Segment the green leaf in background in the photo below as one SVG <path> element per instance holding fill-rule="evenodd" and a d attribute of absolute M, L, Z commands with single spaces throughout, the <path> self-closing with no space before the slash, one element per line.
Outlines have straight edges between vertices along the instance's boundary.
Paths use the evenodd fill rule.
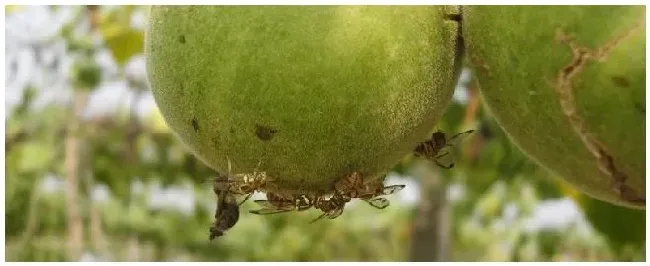
<path fill-rule="evenodd" d="M 22 147 L 22 158 L 18 166 L 18 170 L 24 172 L 28 172 L 37 171 L 48 167 L 50 163 L 53 159 L 55 153 L 51 146 L 44 143 L 36 142 L 26 142 Z"/>
<path fill-rule="evenodd" d="M 5 8 L 5 15 L 8 15 L 14 12 L 22 10 L 24 8 L 23 6 L 15 5 L 6 5 Z"/>
<path fill-rule="evenodd" d="M 119 27 L 114 27 L 108 28 L 104 35 L 106 39 L 106 43 L 112 54 L 114 59 L 120 66 L 124 66 L 133 55 L 141 54 L 143 50 L 144 35 L 143 31 L 128 28 L 124 28 L 117 26 Z"/>
<path fill-rule="evenodd" d="M 128 7 L 116 8 L 109 11 L 101 17 L 99 24 L 99 29 L 104 38 L 105 42 L 117 64 L 122 67 L 134 56 L 143 53 L 144 32 L 143 31 L 132 28 L 130 24 L 132 15 L 134 11 L 135 7 L 129 5 Z"/>
<path fill-rule="evenodd" d="M 102 74 L 101 69 L 97 63 L 92 60 L 83 60 L 74 65 L 74 74 L 75 72 L 74 82 L 75 88 L 86 90 L 91 90 L 95 88 L 100 83 Z"/>

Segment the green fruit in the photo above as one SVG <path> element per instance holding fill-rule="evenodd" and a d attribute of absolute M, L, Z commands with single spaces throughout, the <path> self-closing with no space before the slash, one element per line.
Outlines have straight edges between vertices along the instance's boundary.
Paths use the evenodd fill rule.
<path fill-rule="evenodd" d="M 421 141 L 425 140 L 451 99 L 458 65 L 458 22 L 447 17 L 458 8 L 446 7 L 269 6 L 263 7 L 206 6 L 178 7 L 151 7 L 149 27 L 145 37 L 148 74 L 156 102 L 168 125 L 199 158 L 216 170 L 225 172 L 230 160 L 233 173 L 264 171 L 282 191 L 321 191 L 331 189 L 333 182 L 355 171 L 359 171 L 369 179 L 378 178 L 394 166 Z"/>
<path fill-rule="evenodd" d="M 473 64 L 485 103 L 514 142 L 533 159 L 553 171 L 590 196 L 622 206 L 645 209 L 645 8 L 640 6 L 472 6 L 463 9 L 463 35 L 469 58 Z"/>

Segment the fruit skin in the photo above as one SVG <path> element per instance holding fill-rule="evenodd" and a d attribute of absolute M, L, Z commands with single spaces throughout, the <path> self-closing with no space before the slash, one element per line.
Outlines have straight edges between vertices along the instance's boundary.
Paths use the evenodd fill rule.
<path fill-rule="evenodd" d="M 472 63 L 483 98 L 488 108 L 513 141 L 533 159 L 562 177 L 590 196 L 619 205 L 645 210 L 645 8 L 640 6 L 469 6 L 463 8 L 463 34 L 468 57 Z M 614 191 L 614 178 L 608 173 L 613 167 L 598 168 L 607 165 L 607 158 L 612 158 L 615 170 L 627 177 L 624 194 Z M 591 58 L 574 56 L 570 43 L 575 47 L 588 48 Z M 572 73 L 571 82 L 558 82 L 561 74 Z M 565 111 L 569 111 L 575 106 L 576 114 L 567 116 Z M 573 91 L 573 101 L 565 96 L 567 91 Z M 582 139 L 576 128 L 587 130 Z M 559 99 L 569 99 L 564 102 L 574 104 L 562 106 Z M 561 94 L 556 89 L 558 84 L 569 86 L 559 86 Z M 599 145 L 605 152 L 597 151 Z"/>
<path fill-rule="evenodd" d="M 421 141 L 427 138 L 449 102 L 453 93 L 457 64 L 459 23 L 445 18 L 444 14 L 456 11 L 454 7 L 271 6 L 259 7 L 207 6 L 181 7 L 155 6 L 150 8 L 149 27 L 145 36 L 148 76 L 156 102 L 168 125 L 187 146 L 203 161 L 217 171 L 226 171 L 229 159 L 234 173 L 265 171 L 284 190 L 330 191 L 333 182 L 355 171 L 359 171 L 369 179 L 378 178 L 394 166 Z"/>

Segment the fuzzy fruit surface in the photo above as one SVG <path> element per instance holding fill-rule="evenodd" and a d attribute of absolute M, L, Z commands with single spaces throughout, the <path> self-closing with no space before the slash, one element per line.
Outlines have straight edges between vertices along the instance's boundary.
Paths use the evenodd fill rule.
<path fill-rule="evenodd" d="M 217 171 L 226 172 L 229 159 L 234 173 L 262 171 L 282 190 L 301 190 L 318 191 L 331 189 L 333 182 L 355 171 L 361 172 L 368 179 L 378 178 L 392 168 L 421 141 L 426 140 L 451 98 L 457 73 L 458 22 L 446 19 L 444 15 L 457 9 L 450 7 L 388 7 L 324 6 L 228 7 L 206 6 L 178 7 L 151 7 L 145 46 L 148 76 L 156 102 L 169 127 L 200 159 Z"/>
<path fill-rule="evenodd" d="M 645 10 L 643 6 L 548 6 L 544 7 L 506 6 L 473 6 L 463 8 L 463 30 L 468 56 L 474 68 L 482 95 L 491 112 L 514 142 L 531 157 L 592 197 L 619 205 L 645 209 Z M 624 193 L 616 192 L 616 180 L 622 181 Z"/>

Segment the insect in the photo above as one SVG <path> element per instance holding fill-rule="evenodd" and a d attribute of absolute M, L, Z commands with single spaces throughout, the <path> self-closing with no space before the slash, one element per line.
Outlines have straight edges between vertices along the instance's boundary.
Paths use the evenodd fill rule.
<path fill-rule="evenodd" d="M 376 181 L 368 184 L 364 186 L 364 188 L 360 194 L 359 198 L 365 201 L 370 205 L 378 209 L 383 209 L 389 206 L 390 202 L 385 198 L 380 196 L 390 195 L 403 189 L 406 185 L 398 185 L 384 186 L 382 182 Z"/>
<path fill-rule="evenodd" d="M 241 195 L 247 195 L 238 205 L 242 204 L 252 197 L 255 191 L 261 191 L 265 186 L 267 182 L 267 177 L 266 172 L 258 172 L 256 168 L 253 173 L 246 173 L 233 175 L 229 178 L 224 179 L 224 178 L 214 180 L 213 189 L 216 195 L 217 193 L 217 187 L 223 188 L 232 194 Z M 228 160 L 228 172 L 230 172 L 231 166 L 230 160 Z M 257 166 L 261 165 L 261 159 Z"/>
<path fill-rule="evenodd" d="M 212 240 L 215 238 L 223 235 L 225 231 L 233 227 L 237 222 L 239 218 L 239 206 L 233 196 L 229 195 L 219 199 L 215 215 L 215 221 L 210 228 L 210 234 L 209 239 Z"/>
<path fill-rule="evenodd" d="M 254 171 L 253 173 L 247 174 L 241 174 L 237 176 L 240 176 L 243 182 L 236 188 L 240 194 L 246 194 L 246 196 L 240 204 L 242 204 L 246 201 L 251 198 L 254 192 L 259 190 L 261 191 L 265 186 L 267 182 L 267 177 L 266 172 L 260 172 Z"/>
<path fill-rule="evenodd" d="M 215 221 L 209 230 L 210 233 L 209 238 L 210 240 L 223 235 L 225 231 L 233 227 L 237 222 L 239 218 L 239 206 L 251 197 L 254 191 L 259 188 L 260 182 L 264 182 L 266 179 L 265 173 L 255 172 L 252 174 L 245 174 L 231 175 L 231 164 L 228 158 L 228 174 L 223 175 L 219 175 L 214 179 L 213 186 L 213 191 L 217 197 L 217 207 L 215 213 Z M 238 203 L 234 195 L 248 194 L 245 199 Z"/>
<path fill-rule="evenodd" d="M 209 230 L 210 234 L 208 239 L 212 240 L 217 237 L 222 236 L 225 231 L 233 227 L 237 222 L 239 218 L 239 204 L 237 204 L 236 199 L 232 193 L 230 183 L 228 182 L 232 177 L 228 175 L 217 177 L 213 189 L 217 197 L 217 205 L 215 213 L 215 221 Z"/>
<path fill-rule="evenodd" d="M 365 184 L 362 176 L 359 172 L 355 172 L 336 182 L 334 188 L 343 198 L 359 198 L 367 202 L 372 206 L 379 209 L 385 208 L 390 205 L 388 200 L 379 196 L 392 194 L 404 188 L 404 185 L 396 185 L 385 187 L 381 181 L 377 180 L 366 183 Z"/>
<path fill-rule="evenodd" d="M 451 144 L 451 141 L 465 134 L 470 134 L 476 130 L 469 130 L 464 132 L 458 133 L 451 137 L 447 139 L 447 134 L 441 131 L 434 132 L 429 140 L 419 143 L 414 150 L 414 154 L 417 158 L 422 156 L 434 162 L 440 167 L 445 169 L 449 169 L 453 167 L 454 162 L 447 166 L 441 164 L 438 160 L 443 157 L 450 153 L 446 151 L 441 153 L 444 148 L 454 146 Z"/>
<path fill-rule="evenodd" d="M 338 192 L 341 196 L 351 198 L 357 198 L 360 190 L 363 188 L 364 183 L 362 174 L 358 172 L 354 172 L 341 179 L 334 184 L 334 188 L 336 192 Z"/>
<path fill-rule="evenodd" d="M 316 197 L 313 207 L 322 211 L 324 213 L 309 223 L 312 223 L 325 217 L 332 219 L 336 218 L 342 214 L 345 204 L 350 201 L 350 198 L 344 196 L 336 192 L 332 196 L 328 198 L 321 196 Z"/>
<path fill-rule="evenodd" d="M 303 211 L 308 209 L 312 207 L 315 199 L 306 195 L 301 195 L 293 196 L 290 198 L 284 198 L 274 193 L 269 192 L 267 195 L 267 200 L 256 200 L 255 202 L 262 206 L 262 209 L 250 211 L 250 213 L 262 215 L 271 214 L 281 213 L 295 210 L 299 211 Z"/>

